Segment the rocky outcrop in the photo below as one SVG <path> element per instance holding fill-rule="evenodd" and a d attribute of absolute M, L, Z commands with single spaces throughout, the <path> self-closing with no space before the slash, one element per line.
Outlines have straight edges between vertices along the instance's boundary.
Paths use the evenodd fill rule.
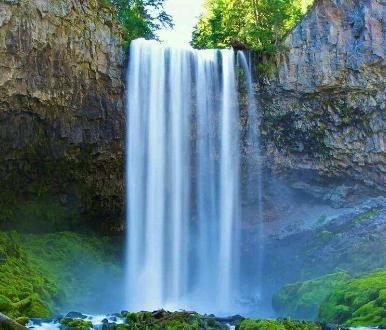
<path fill-rule="evenodd" d="M 122 43 L 123 32 L 115 21 L 112 11 L 95 0 L 22 0 L 0 0 L 0 178 L 2 208 L 10 211 L 0 213 L 0 224 L 8 223 L 23 205 L 44 195 L 58 197 L 58 203 L 69 212 L 68 221 L 73 218 L 72 208 L 89 220 L 107 222 L 118 218 L 122 215 L 123 185 L 123 153 L 124 119 L 122 74 L 124 58 Z"/>
<path fill-rule="evenodd" d="M 385 132 L 386 71 L 385 52 L 385 2 L 381 0 L 316 0 L 315 4 L 304 18 L 284 40 L 284 50 L 262 62 L 259 67 L 270 74 L 260 80 L 260 93 L 262 105 L 262 126 L 263 142 L 268 155 L 269 165 L 276 173 L 299 173 L 303 182 L 316 177 L 331 178 L 334 184 L 347 181 L 351 184 L 355 181 L 365 184 L 372 189 L 384 189 L 386 168 L 384 132 Z"/>

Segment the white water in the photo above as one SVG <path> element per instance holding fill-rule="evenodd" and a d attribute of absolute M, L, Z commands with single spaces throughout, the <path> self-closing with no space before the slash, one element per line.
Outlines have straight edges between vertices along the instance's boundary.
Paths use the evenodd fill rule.
<path fill-rule="evenodd" d="M 232 50 L 212 50 L 200 51 L 168 48 L 153 41 L 137 40 L 131 44 L 130 62 L 128 73 L 127 112 L 128 125 L 127 142 L 127 247 L 127 306 L 131 311 L 152 310 L 164 308 L 172 310 L 183 309 L 227 314 L 235 312 L 241 295 L 240 273 L 243 268 L 241 224 L 242 220 L 240 184 L 240 119 L 238 100 L 236 66 L 236 53 Z M 249 90 L 249 112 L 253 112 L 251 89 L 251 76 L 245 58 L 241 56 Z M 255 287 L 249 287 L 249 294 L 260 294 Z"/>
<path fill-rule="evenodd" d="M 253 215 L 256 223 L 256 233 L 257 239 L 256 250 L 253 257 L 254 262 L 246 258 L 245 262 L 250 265 L 250 274 L 243 279 L 244 285 L 244 292 L 250 290 L 251 286 L 256 288 L 256 299 L 261 301 L 263 294 L 263 274 L 264 252 L 264 220 L 263 201 L 262 162 L 260 146 L 259 128 L 260 116 L 260 106 L 255 97 L 253 86 L 252 71 L 250 66 L 251 60 L 248 62 L 244 52 L 239 52 L 238 57 L 245 76 L 245 83 L 247 91 L 247 97 L 248 101 L 247 108 L 246 141 L 245 145 L 246 151 L 244 155 L 246 168 L 245 179 L 245 193 L 243 196 L 244 201 L 251 206 Z M 250 281 L 249 276 L 256 280 Z"/>

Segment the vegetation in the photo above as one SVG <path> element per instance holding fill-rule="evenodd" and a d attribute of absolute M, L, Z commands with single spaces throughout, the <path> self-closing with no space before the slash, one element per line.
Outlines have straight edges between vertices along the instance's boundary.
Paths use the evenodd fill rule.
<path fill-rule="evenodd" d="M 48 317 L 57 309 L 64 306 L 79 307 L 92 307 L 91 302 L 96 301 L 100 304 L 106 293 L 97 281 L 98 275 L 102 280 L 118 278 L 120 269 L 107 259 L 114 259 L 114 246 L 120 250 L 120 244 L 111 244 L 107 239 L 88 237 L 68 232 L 36 235 L 32 234 L 18 234 L 14 232 L 0 232 L 0 312 L 13 318 L 24 317 Z"/>
<path fill-rule="evenodd" d="M 379 270 L 349 281 L 334 290 L 321 305 L 319 315 L 321 320 L 354 326 L 380 326 L 380 328 L 386 328 L 386 269 Z"/>
<path fill-rule="evenodd" d="M 296 330 L 321 330 L 322 328 L 320 324 L 318 323 L 303 321 L 295 321 L 287 319 L 269 320 L 264 320 L 244 319 L 236 328 L 236 330 Z"/>
<path fill-rule="evenodd" d="M 86 320 L 78 319 L 65 318 L 60 321 L 60 322 L 62 326 L 64 329 L 79 330 L 88 330 L 93 326 L 92 323 L 92 322 Z"/>
<path fill-rule="evenodd" d="M 58 289 L 52 280 L 43 275 L 28 259 L 27 252 L 23 247 L 21 237 L 14 233 L 0 233 L 0 311 L 13 318 L 22 316 L 39 317 L 49 317 L 50 311 L 48 306 L 52 304 L 56 296 Z"/>
<path fill-rule="evenodd" d="M 341 272 L 340 273 L 330 274 L 308 281 L 289 284 L 283 287 L 273 298 L 273 307 L 279 314 L 284 316 L 299 319 L 315 319 L 317 318 L 320 305 L 333 290 L 345 283 L 351 278 L 347 273 Z"/>
<path fill-rule="evenodd" d="M 156 31 L 163 27 L 172 27 L 173 25 L 171 17 L 164 11 L 163 6 L 164 0 L 100 0 L 103 4 L 111 6 L 115 9 L 117 18 L 125 29 L 127 40 L 129 41 L 140 37 L 148 39 L 157 39 Z"/>
<path fill-rule="evenodd" d="M 288 30 L 292 29 L 306 11 L 312 0 L 206 0 L 203 14 L 201 15 L 193 33 L 192 46 L 196 48 L 217 48 L 228 47 L 232 45 L 246 45 L 255 49 L 262 49 L 269 51 L 277 48 L 281 40 Z"/>
<path fill-rule="evenodd" d="M 150 312 L 128 313 L 124 315 L 127 321 L 127 329 L 137 329 L 156 330 L 160 329 L 169 330 L 177 330 L 181 329 L 188 330 L 198 330 L 202 329 L 215 330 L 225 330 L 229 328 L 213 318 L 205 318 L 196 313 L 182 311 L 173 313 L 161 310 L 152 313 Z"/>

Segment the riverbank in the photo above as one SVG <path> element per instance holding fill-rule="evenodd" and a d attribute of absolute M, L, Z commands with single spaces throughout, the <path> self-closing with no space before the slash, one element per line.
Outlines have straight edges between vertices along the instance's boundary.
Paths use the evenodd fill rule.
<path fill-rule="evenodd" d="M 51 319 L 35 319 L 30 321 L 27 325 L 28 328 L 39 330 L 55 329 L 62 330 L 79 330 L 94 329 L 113 330 L 136 329 L 157 330 L 155 329 L 176 330 L 182 329 L 195 330 L 226 330 L 230 329 L 241 330 L 341 330 L 355 329 L 360 330 L 377 329 L 375 328 L 345 328 L 341 326 L 330 324 L 306 321 L 301 321 L 286 319 L 248 319 L 237 315 L 225 318 L 219 318 L 213 315 L 201 315 L 195 312 L 183 311 L 173 313 L 162 310 L 151 312 L 132 313 L 124 312 L 107 315 L 101 315 L 95 316 L 72 312 L 63 317 L 58 317 Z"/>

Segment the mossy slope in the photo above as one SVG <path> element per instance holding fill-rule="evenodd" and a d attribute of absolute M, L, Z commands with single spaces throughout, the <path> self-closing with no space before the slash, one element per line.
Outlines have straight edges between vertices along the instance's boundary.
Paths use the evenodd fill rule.
<path fill-rule="evenodd" d="M 32 317 L 46 317 L 50 315 L 50 310 L 48 306 L 53 305 L 57 297 L 58 288 L 50 278 L 46 276 L 29 260 L 27 252 L 23 246 L 22 240 L 20 236 L 13 232 L 11 233 L 0 233 L 0 311 L 11 317 L 27 316 Z"/>
<path fill-rule="evenodd" d="M 351 280 L 334 290 L 321 305 L 319 315 L 321 320 L 355 326 L 379 326 L 382 328 L 386 328 L 386 269 L 381 269 L 355 279 Z"/>
<path fill-rule="evenodd" d="M 319 306 L 334 289 L 347 282 L 351 278 L 347 273 L 341 272 L 340 273 L 330 274 L 304 282 L 298 282 L 286 285 L 275 295 L 273 297 L 273 307 L 279 315 L 299 319 L 316 319 L 318 315 Z"/>
<path fill-rule="evenodd" d="M 14 318 L 22 316 L 35 317 L 47 317 L 62 309 L 78 308 L 92 312 L 97 301 L 100 307 L 109 310 L 109 302 L 119 303 L 118 298 L 112 292 L 106 300 L 106 292 L 111 289 L 107 286 L 110 281 L 118 285 L 122 270 L 117 266 L 119 257 L 117 251 L 122 251 L 120 239 L 87 236 L 68 232 L 45 234 L 19 234 L 15 232 L 2 232 L 0 236 L 0 312 Z"/>
<path fill-rule="evenodd" d="M 102 312 L 102 310 L 95 310 L 95 301 L 99 301 L 100 305 L 105 307 L 110 310 L 105 296 L 108 294 L 109 298 L 113 298 L 115 290 L 108 291 L 109 282 L 113 282 L 118 286 L 122 270 L 119 266 L 119 253 L 123 251 L 122 242 L 119 238 L 95 237 L 93 235 L 87 236 L 69 232 L 62 232 L 39 235 L 24 235 L 25 245 L 30 249 L 29 259 L 47 276 L 55 283 L 57 283 L 60 290 L 61 301 L 61 305 L 67 308 L 85 310 L 89 312 Z"/>

